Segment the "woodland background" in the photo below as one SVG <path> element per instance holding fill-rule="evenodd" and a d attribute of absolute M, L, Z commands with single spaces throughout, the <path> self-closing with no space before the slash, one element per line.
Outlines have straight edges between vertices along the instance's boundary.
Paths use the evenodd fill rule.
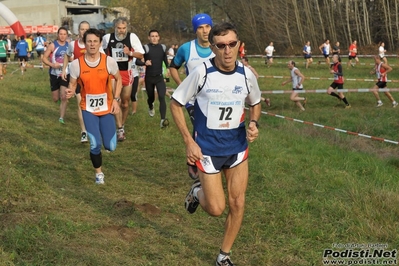
<path fill-rule="evenodd" d="M 341 42 L 341 49 L 345 52 L 353 40 L 357 40 L 360 54 L 374 51 L 379 42 L 383 41 L 388 52 L 392 54 L 399 50 L 399 0 L 173 0 L 158 0 L 154 1 L 142 0 L 104 0 L 100 3 L 106 6 L 118 7 L 122 6 L 130 10 L 131 24 L 135 33 L 145 42 L 148 31 L 154 28 L 160 30 L 163 43 L 174 42 L 180 43 L 193 38 L 191 19 L 194 14 L 203 12 L 210 14 L 215 23 L 223 21 L 230 21 L 238 27 L 241 40 L 245 42 L 249 54 L 262 53 L 269 42 L 273 41 L 278 54 L 302 54 L 302 48 L 307 39 L 311 42 L 314 52 L 325 39 L 329 39 L 331 43 Z M 182 26 L 186 24 L 187 30 Z"/>

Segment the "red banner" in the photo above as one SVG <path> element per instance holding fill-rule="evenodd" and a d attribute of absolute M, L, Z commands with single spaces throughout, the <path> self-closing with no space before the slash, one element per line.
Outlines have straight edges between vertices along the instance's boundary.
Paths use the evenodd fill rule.
<path fill-rule="evenodd" d="M 32 28 L 34 27 L 30 26 L 23 26 L 23 28 L 25 32 L 25 33 L 30 34 L 34 33 L 33 32 L 33 29 Z"/>
<path fill-rule="evenodd" d="M 28 34 L 37 33 L 39 32 L 43 34 L 51 33 L 55 33 L 57 32 L 59 27 L 56 25 L 43 25 L 33 26 L 29 25 L 27 26 L 23 26 L 23 30 Z M 10 26 L 0 26 L 0 34 L 14 34 L 14 32 Z"/>
<path fill-rule="evenodd" d="M 5 35 L 9 34 L 12 34 L 13 32 L 10 26 L 0 26 L 0 34 L 7 34 Z"/>
<path fill-rule="evenodd" d="M 39 32 L 43 34 L 44 33 L 53 33 L 57 32 L 58 28 L 58 26 L 48 25 L 39 25 L 36 27 L 37 31 L 38 32 Z M 54 28 L 56 27 L 57 29 Z"/>

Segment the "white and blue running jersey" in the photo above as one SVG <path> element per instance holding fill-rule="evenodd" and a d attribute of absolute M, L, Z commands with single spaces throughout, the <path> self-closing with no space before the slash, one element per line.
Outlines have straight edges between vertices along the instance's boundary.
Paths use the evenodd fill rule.
<path fill-rule="evenodd" d="M 197 44 L 197 40 L 194 40 L 190 42 L 190 48 L 189 57 L 188 57 L 185 65 L 186 71 L 186 75 L 187 75 L 192 72 L 195 67 L 199 65 L 203 62 L 209 59 L 214 57 L 214 53 L 209 49 L 212 52 L 207 55 L 199 54 L 198 49 L 202 48 Z"/>
<path fill-rule="evenodd" d="M 322 49 L 323 55 L 329 55 L 330 53 L 330 45 L 325 43 L 324 42 Z"/>
<path fill-rule="evenodd" d="M 200 147 L 203 154 L 213 156 L 229 156 L 244 151 L 249 146 L 246 139 L 245 118 L 245 103 L 252 106 L 260 103 L 261 93 L 255 76 L 252 71 L 245 67 L 239 62 L 236 63 L 236 68 L 230 72 L 224 72 L 216 68 L 213 59 L 203 62 L 203 67 L 199 66 L 194 69 L 174 92 L 173 98 L 182 105 L 185 105 L 193 96 L 195 100 L 194 105 L 194 116 L 195 140 Z"/>
<path fill-rule="evenodd" d="M 203 47 L 198 44 L 198 40 L 196 39 L 189 42 L 184 43 L 178 50 L 176 55 L 173 60 L 175 65 L 180 66 L 185 62 L 185 71 L 187 75 L 197 66 L 201 64 L 205 61 L 215 56 L 210 47 Z"/>

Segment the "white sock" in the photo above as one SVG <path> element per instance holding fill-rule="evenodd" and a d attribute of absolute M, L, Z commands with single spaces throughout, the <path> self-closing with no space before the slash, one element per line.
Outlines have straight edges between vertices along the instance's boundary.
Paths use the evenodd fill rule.
<path fill-rule="evenodd" d="M 199 187 L 195 187 L 197 188 L 194 188 L 193 193 L 194 197 L 198 200 L 199 199 L 198 196 L 198 191 L 199 191 L 203 188 Z"/>

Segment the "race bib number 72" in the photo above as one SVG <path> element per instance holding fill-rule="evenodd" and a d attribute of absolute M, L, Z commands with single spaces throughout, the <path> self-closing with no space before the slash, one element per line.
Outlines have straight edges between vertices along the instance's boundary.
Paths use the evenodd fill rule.
<path fill-rule="evenodd" d="M 240 120 L 242 115 L 243 109 L 243 104 L 241 100 L 233 100 L 229 101 L 221 100 L 210 100 L 208 103 L 208 108 L 207 127 L 210 129 L 226 130 L 229 129 L 238 128 L 240 124 Z"/>

